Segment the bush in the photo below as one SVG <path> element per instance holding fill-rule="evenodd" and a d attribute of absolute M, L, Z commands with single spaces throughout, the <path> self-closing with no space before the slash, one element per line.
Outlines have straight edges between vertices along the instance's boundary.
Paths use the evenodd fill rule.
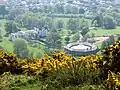
<path fill-rule="evenodd" d="M 94 63 L 92 63 L 93 65 L 92 64 L 89 68 L 90 63 L 85 62 L 87 61 L 79 60 L 72 60 L 72 62 L 71 63 L 67 63 L 65 68 L 56 70 L 55 72 L 51 73 L 49 73 L 46 83 L 47 81 L 48 85 L 53 85 L 53 87 L 55 87 L 59 88 L 63 87 L 72 86 L 70 85 L 75 86 L 80 85 L 86 83 L 93 84 L 97 84 L 101 83 L 100 76 L 101 76 L 101 72 L 100 72 L 99 68 L 96 68 L 92 66 L 94 65 Z M 93 58 L 89 59 L 89 57 L 86 58 L 85 56 L 86 60 L 88 59 L 90 60 Z M 92 57 L 94 57 L 93 55 Z"/>
<path fill-rule="evenodd" d="M 0 76 L 0 89 L 3 90 L 21 90 L 21 88 L 26 86 L 27 87 L 31 84 L 37 83 L 35 82 L 37 81 L 36 78 L 31 76 L 31 78 L 29 75 L 29 77 L 25 75 L 12 75 L 11 73 L 7 72 L 3 74 Z"/>
<path fill-rule="evenodd" d="M 17 58 L 15 54 L 10 54 L 6 53 L 1 50 L 0 51 L 0 75 L 4 73 L 5 72 L 17 73 L 16 74 L 22 73 L 22 69 L 19 63 L 18 62 L 19 59 Z"/>
<path fill-rule="evenodd" d="M 45 54 L 44 58 L 32 58 L 20 59 L 16 57 L 16 55 L 3 52 L 4 51 L 0 50 L 0 89 L 3 88 L 4 90 L 8 90 L 8 88 L 12 88 L 12 90 L 17 89 L 17 90 L 24 86 L 26 87 L 34 84 L 34 82 L 38 84 L 35 88 L 40 87 L 41 89 L 50 90 L 62 89 L 63 90 L 72 90 L 76 89 L 85 90 L 83 89 L 90 90 L 88 89 L 97 90 L 105 90 L 104 86 L 106 86 L 106 89 L 111 90 L 120 89 L 120 66 L 119 68 L 120 62 L 120 41 L 118 41 L 108 47 L 106 47 L 103 51 L 102 55 L 97 55 L 99 54 L 84 56 L 86 57 L 81 56 L 80 58 L 76 58 L 63 52 L 56 52 L 51 55 L 52 56 L 46 55 Z M 10 72 L 12 74 L 2 74 L 6 72 Z"/>

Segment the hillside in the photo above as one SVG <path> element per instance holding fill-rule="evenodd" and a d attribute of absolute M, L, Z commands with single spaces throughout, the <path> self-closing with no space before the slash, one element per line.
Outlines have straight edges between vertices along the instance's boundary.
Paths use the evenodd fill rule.
<path fill-rule="evenodd" d="M 84 57 L 82 56 L 78 58 L 73 57 L 63 52 L 56 52 L 51 55 L 53 56 L 46 55 L 42 58 L 31 58 L 21 59 L 17 58 L 15 54 L 5 53 L 5 52 L 1 50 L 0 53 L 0 84 L 0 89 L 3 90 L 32 90 L 42 90 L 40 89 L 48 90 L 52 90 L 50 89 L 57 90 L 61 89 L 64 90 L 77 90 L 75 89 L 82 90 L 90 90 L 88 89 L 95 90 L 115 90 L 120 89 L 120 80 L 119 75 L 120 69 L 119 65 L 120 61 L 119 57 L 120 53 L 120 41 L 116 41 L 112 46 L 106 47 L 101 56 L 97 54 L 95 55 L 89 55 Z"/>

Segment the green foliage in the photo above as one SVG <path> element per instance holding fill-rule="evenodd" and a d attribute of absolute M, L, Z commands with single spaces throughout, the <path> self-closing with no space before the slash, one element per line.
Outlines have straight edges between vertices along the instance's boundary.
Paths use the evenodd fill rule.
<path fill-rule="evenodd" d="M 35 77 L 29 76 L 29 77 L 25 75 L 12 75 L 11 73 L 7 72 L 6 72 L 0 76 L 0 89 L 3 90 L 20 90 L 25 87 L 29 87 L 31 85 L 29 84 L 34 84 L 35 83 L 36 85 L 36 81 L 37 81 Z"/>
<path fill-rule="evenodd" d="M 8 10 L 6 10 L 6 6 L 4 5 L 0 5 L 0 15 L 4 15 L 3 16 L 7 14 L 8 14 Z"/>
<path fill-rule="evenodd" d="M 68 36 L 65 37 L 66 44 L 68 44 L 70 40 L 70 37 Z"/>
<path fill-rule="evenodd" d="M 82 31 L 81 32 L 82 36 L 84 36 L 90 31 L 88 27 L 82 27 Z"/>
<path fill-rule="evenodd" d="M 22 39 L 16 39 L 14 42 L 14 51 L 13 51 L 19 58 L 23 58 L 28 57 L 29 53 L 29 52 L 26 41 Z"/>
<path fill-rule="evenodd" d="M 120 60 L 119 62 L 120 56 L 119 58 L 120 52 L 120 41 L 118 41 L 108 47 L 103 51 L 102 55 L 97 55 L 99 54 L 84 56 L 86 57 L 81 56 L 80 58 L 76 58 L 69 55 L 63 52 L 56 52 L 51 55 L 52 56 L 46 55 L 45 54 L 44 58 L 33 58 L 21 59 L 17 58 L 14 54 L 9 54 L 2 51 L 0 51 L 0 84 L 0 88 L 7 89 L 19 89 L 27 87 L 30 88 L 29 85 L 33 85 L 37 82 L 37 87 L 31 87 L 34 89 L 39 87 L 42 89 L 49 90 L 53 89 L 54 90 L 58 89 L 67 90 L 75 90 L 73 89 L 87 90 L 91 89 L 92 90 L 105 90 L 109 88 L 109 90 L 115 90 L 119 89 L 120 85 L 120 76 L 119 78 L 120 72 L 120 66 L 119 68 Z M 5 72 L 10 72 L 11 74 L 2 74 Z M 23 74 L 24 75 L 19 75 L 19 74 Z M 17 75 L 13 75 L 13 74 L 15 74 Z"/>
<path fill-rule="evenodd" d="M 84 62 L 80 62 L 78 61 L 74 62 L 73 60 L 72 64 L 67 63 L 69 64 L 66 66 L 69 66 L 63 69 L 59 70 L 58 70 L 49 75 L 48 80 L 49 83 L 47 83 L 54 86 L 52 87 L 60 87 L 58 88 L 63 87 L 69 86 L 73 85 L 71 86 L 76 86 L 84 83 L 88 83 L 92 84 L 100 81 L 99 74 L 100 76 L 100 71 L 96 69 L 97 70 L 90 68 L 92 69 L 88 68 L 85 67 L 86 63 Z"/>
<path fill-rule="evenodd" d="M 68 24 L 67 22 L 68 29 L 73 30 L 77 30 L 81 27 L 80 26 L 79 20 L 73 19 L 69 19 Z"/>
<path fill-rule="evenodd" d="M 0 75 L 4 73 L 5 72 L 10 72 L 14 74 L 17 74 L 22 73 L 22 69 L 20 65 L 17 60 L 19 59 L 15 56 L 17 55 L 11 54 L 6 53 L 1 50 L 0 51 Z"/>
<path fill-rule="evenodd" d="M 23 9 L 18 8 L 14 8 L 11 10 L 10 11 L 8 14 L 8 19 L 13 20 L 19 15 L 21 15 L 26 11 Z"/>
<path fill-rule="evenodd" d="M 79 8 L 76 6 L 72 6 L 71 13 L 74 14 L 78 14 L 79 12 Z"/>
<path fill-rule="evenodd" d="M 103 27 L 103 16 L 102 15 L 98 15 L 93 19 L 91 24 L 94 26 L 99 27 Z"/>
<path fill-rule="evenodd" d="M 56 23 L 56 27 L 60 29 L 63 28 L 64 28 L 64 22 L 62 20 L 58 20 Z"/>
<path fill-rule="evenodd" d="M 7 37 L 10 33 L 14 33 L 21 30 L 18 28 L 18 24 L 14 21 L 10 21 L 5 24 L 5 29 L 7 33 L 6 32 Z"/>
<path fill-rule="evenodd" d="M 60 33 L 56 31 L 52 31 L 52 33 L 51 31 L 49 35 L 47 35 L 46 40 L 46 44 L 48 48 L 60 49 L 62 45 L 61 39 L 62 39 L 60 34 L 58 34 Z"/>
<path fill-rule="evenodd" d="M 110 16 L 105 16 L 104 19 L 104 28 L 109 29 L 115 29 L 116 27 L 116 25 L 113 18 Z"/>
<path fill-rule="evenodd" d="M 107 41 L 103 41 L 101 47 L 102 50 L 108 46 L 107 43 Z"/>
<path fill-rule="evenodd" d="M 119 56 L 120 52 L 119 54 L 120 48 L 120 41 L 119 41 L 117 42 L 116 42 L 112 45 L 111 45 L 105 49 L 103 53 L 104 55 L 104 61 L 106 61 L 106 65 L 105 66 L 107 67 L 104 67 L 108 70 L 110 70 L 114 72 L 119 72 L 120 70 L 119 63 L 120 63 L 119 59 L 120 61 Z"/>
<path fill-rule="evenodd" d="M 80 34 L 78 33 L 76 33 L 73 37 L 73 42 L 77 42 L 80 38 Z"/>

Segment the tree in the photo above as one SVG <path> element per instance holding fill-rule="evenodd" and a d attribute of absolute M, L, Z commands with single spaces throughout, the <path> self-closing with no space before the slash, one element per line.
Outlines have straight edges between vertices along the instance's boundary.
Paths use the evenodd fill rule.
<path fill-rule="evenodd" d="M 116 27 L 115 21 L 114 21 L 113 17 L 107 15 L 107 16 L 104 17 L 104 28 L 107 29 L 115 29 Z"/>
<path fill-rule="evenodd" d="M 112 45 L 115 41 L 115 39 L 114 35 L 111 35 L 109 38 L 110 45 L 111 43 Z"/>
<path fill-rule="evenodd" d="M 95 24 L 95 26 L 99 27 L 103 27 L 103 16 L 101 15 L 97 15 L 96 17 L 95 15 L 95 19 L 94 17 L 91 24 L 93 24 L 91 25 Z"/>
<path fill-rule="evenodd" d="M 58 3 L 55 5 L 54 12 L 61 14 L 59 13 L 64 13 L 64 6 L 62 4 Z"/>
<path fill-rule="evenodd" d="M 4 18 L 4 15 L 8 14 L 8 9 L 7 11 L 5 5 L 0 5 L 0 15 L 3 15 Z"/>
<path fill-rule="evenodd" d="M 62 42 L 62 39 L 60 35 L 57 31 L 52 32 L 54 31 L 50 32 L 50 33 L 46 38 L 46 46 L 49 48 L 60 49 L 62 44 L 61 40 Z"/>
<path fill-rule="evenodd" d="M 58 20 L 56 23 L 56 27 L 60 29 L 64 27 L 64 22 L 62 20 Z"/>
<path fill-rule="evenodd" d="M 89 34 L 85 34 L 85 35 L 82 40 L 82 42 L 87 42 L 87 39 L 90 37 Z"/>
<path fill-rule="evenodd" d="M 107 47 L 107 45 L 106 41 L 103 41 L 101 47 L 101 49 L 105 49 L 103 48 Z"/>
<path fill-rule="evenodd" d="M 87 19 L 86 21 L 85 18 L 81 18 L 80 21 L 80 29 L 82 29 L 84 27 L 89 27 Z"/>
<path fill-rule="evenodd" d="M 44 27 L 46 24 L 50 30 L 54 29 L 55 27 L 54 23 L 53 18 L 47 17 L 43 20 L 45 21 Z"/>
<path fill-rule="evenodd" d="M 17 16 L 22 14 L 25 13 L 24 9 L 17 8 L 13 8 L 15 9 L 10 10 L 8 17 L 10 20 L 14 20 Z"/>
<path fill-rule="evenodd" d="M 66 4 L 68 5 L 65 5 L 65 14 L 71 14 L 71 12 L 72 6 L 70 4 Z"/>
<path fill-rule="evenodd" d="M 72 6 L 71 13 L 74 14 L 78 14 L 79 12 L 79 10 L 77 6 Z"/>
<path fill-rule="evenodd" d="M 116 25 L 119 26 L 120 26 L 120 13 L 113 12 L 112 17 L 113 15 L 114 20 L 116 21 Z"/>
<path fill-rule="evenodd" d="M 81 8 L 80 7 L 79 12 L 80 14 L 84 14 L 85 12 L 85 10 Z"/>
<path fill-rule="evenodd" d="M 5 29 L 7 33 L 6 34 L 7 37 L 10 33 L 14 33 L 20 31 L 19 27 L 18 29 L 18 24 L 14 21 L 10 21 L 5 24 Z"/>
<path fill-rule="evenodd" d="M 73 30 L 78 30 L 80 28 L 80 24 L 79 20 L 73 19 L 69 19 L 68 24 L 67 22 L 68 29 Z"/>
<path fill-rule="evenodd" d="M 29 52 L 26 41 L 23 39 L 16 39 L 14 42 L 14 51 L 13 52 L 20 58 L 24 58 L 28 57 L 29 53 Z"/>
<path fill-rule="evenodd" d="M 77 33 L 73 36 L 73 42 L 75 42 L 79 41 L 80 37 L 80 35 L 81 34 Z"/>
<path fill-rule="evenodd" d="M 66 44 L 69 44 L 70 38 L 71 37 L 67 36 L 65 38 Z"/>
<path fill-rule="evenodd" d="M 81 32 L 82 36 L 84 36 L 90 31 L 89 28 L 90 27 L 85 26 L 87 27 L 82 27 Z"/>

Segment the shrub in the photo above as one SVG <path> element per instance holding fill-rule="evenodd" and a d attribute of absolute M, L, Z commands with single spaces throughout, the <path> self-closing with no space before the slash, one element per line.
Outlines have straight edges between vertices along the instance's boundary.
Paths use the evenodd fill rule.
<path fill-rule="evenodd" d="M 30 84 L 36 83 L 34 82 L 36 81 L 35 77 L 32 77 L 28 76 L 30 77 L 23 75 L 12 75 L 11 73 L 7 72 L 3 74 L 0 76 L 0 89 L 3 90 L 21 90 L 21 87 L 25 87 L 26 85 L 26 87 Z"/>
<path fill-rule="evenodd" d="M 15 54 L 6 53 L 1 50 L 0 51 L 0 75 L 4 73 L 5 72 L 9 72 L 10 71 L 12 73 L 16 73 L 17 74 L 22 73 L 22 69 L 19 63 L 18 62 L 19 59 L 17 58 Z"/>
<path fill-rule="evenodd" d="M 81 60 L 74 60 L 73 58 L 71 63 L 67 63 L 66 66 L 66 67 L 57 70 L 52 73 L 49 73 L 48 77 L 49 76 L 46 81 L 48 84 L 49 85 L 53 85 L 53 87 L 57 87 L 58 88 L 62 87 L 71 86 L 71 85 L 73 86 L 80 85 L 84 83 L 94 84 L 98 84 L 101 83 L 100 76 L 101 76 L 101 72 L 100 72 L 99 68 L 97 68 L 92 65 L 91 64 L 95 64 L 93 62 L 90 64 L 90 63 L 86 61 L 87 60 L 89 59 L 90 60 L 88 61 L 92 60 L 92 58 L 90 59 L 89 58 L 91 56 L 87 57 L 84 57 L 85 58 L 87 59 L 85 60 L 84 58 L 85 61 L 83 61 L 83 57 L 82 58 Z"/>

